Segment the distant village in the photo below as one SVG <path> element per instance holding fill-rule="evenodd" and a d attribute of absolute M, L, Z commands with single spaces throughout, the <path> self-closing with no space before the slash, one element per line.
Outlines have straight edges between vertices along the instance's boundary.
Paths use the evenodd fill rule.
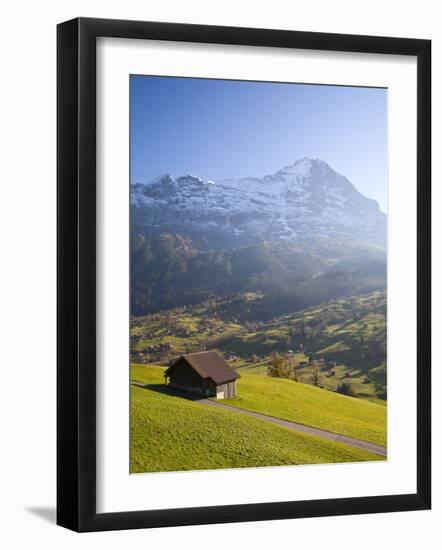
<path fill-rule="evenodd" d="M 229 310 L 232 304 L 245 298 L 240 297 L 226 301 L 208 301 L 196 306 L 181 307 L 143 317 L 132 317 L 131 322 L 130 352 L 131 362 L 136 364 L 169 366 L 181 356 L 206 351 L 215 351 L 234 369 L 244 372 L 289 379 L 348 394 L 356 390 L 360 394 L 386 396 L 382 361 L 385 356 L 383 338 L 385 334 L 384 295 L 374 294 L 366 297 L 350 298 L 335 303 L 316 306 L 301 317 L 277 318 L 268 322 L 244 320 Z M 331 326 L 346 327 L 342 334 L 335 331 L 330 334 L 337 334 L 336 343 L 341 338 L 349 340 L 353 347 L 348 349 L 345 342 L 342 352 L 318 352 L 318 343 Z M 357 367 L 360 360 L 364 364 L 380 366 L 373 376 Z M 325 337 L 323 350 L 336 340 Z"/>
<path fill-rule="evenodd" d="M 158 363 L 159 362 L 167 364 L 171 362 L 181 353 L 175 352 L 173 344 L 168 342 L 163 342 L 137 349 L 134 349 L 133 345 L 138 343 L 143 337 L 139 335 L 131 335 L 131 361 L 140 364 Z M 310 359 L 297 362 L 297 368 L 302 369 L 312 365 L 313 362 L 315 366 L 323 370 L 327 370 L 330 377 L 334 376 L 336 371 L 332 370 L 337 366 L 337 362 L 320 358 L 313 361 L 312 357 L 309 357 L 308 350 L 300 348 L 296 350 L 289 350 L 283 354 L 288 361 L 297 354 L 302 354 Z M 274 353 L 266 357 L 260 357 L 256 355 L 240 357 L 233 351 L 226 350 L 222 354 L 225 360 L 233 363 L 240 359 L 252 363 L 252 364 L 267 360 L 271 361 Z M 191 353 L 197 351 L 203 351 L 204 346 L 191 344 L 185 349 L 185 353 Z M 183 337 L 190 336 L 190 334 L 183 331 L 173 336 Z M 168 331 L 166 336 L 171 336 L 172 332 Z"/>

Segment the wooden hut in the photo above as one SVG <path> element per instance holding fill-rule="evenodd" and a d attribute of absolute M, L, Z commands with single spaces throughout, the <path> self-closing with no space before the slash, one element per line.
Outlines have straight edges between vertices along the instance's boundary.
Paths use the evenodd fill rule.
<path fill-rule="evenodd" d="M 207 397 L 216 397 L 217 399 L 232 398 L 236 397 L 236 380 L 241 376 L 228 363 L 215 352 L 198 352 L 184 355 L 178 358 L 165 372 L 165 383 L 177 389 Z"/>

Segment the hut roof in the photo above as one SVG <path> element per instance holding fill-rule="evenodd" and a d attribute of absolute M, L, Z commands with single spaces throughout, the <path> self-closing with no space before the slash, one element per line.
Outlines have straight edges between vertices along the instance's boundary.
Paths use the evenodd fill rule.
<path fill-rule="evenodd" d="M 228 363 L 215 352 L 198 352 L 184 355 L 177 359 L 173 365 L 166 370 L 165 374 L 168 375 L 181 359 L 183 359 L 203 378 L 210 378 L 217 384 L 221 384 L 232 381 L 241 377 L 236 370 L 231 367 Z"/>

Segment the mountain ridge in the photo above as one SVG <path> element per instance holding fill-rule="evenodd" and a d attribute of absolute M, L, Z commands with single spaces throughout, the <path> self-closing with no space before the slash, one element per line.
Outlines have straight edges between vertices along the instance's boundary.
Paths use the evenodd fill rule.
<path fill-rule="evenodd" d="M 146 184 L 138 183 L 131 185 L 132 222 L 154 231 L 178 232 L 198 240 L 203 233 L 209 249 L 234 249 L 264 241 L 281 240 L 302 241 L 318 238 L 347 239 L 385 245 L 386 217 L 375 200 L 366 197 L 344 176 L 335 171 L 325 162 L 319 159 L 304 158 L 282 168 L 273 174 L 260 177 L 230 178 L 215 182 L 211 180 L 205 181 L 195 175 L 187 175 L 174 178 L 169 174 L 164 174 Z"/>

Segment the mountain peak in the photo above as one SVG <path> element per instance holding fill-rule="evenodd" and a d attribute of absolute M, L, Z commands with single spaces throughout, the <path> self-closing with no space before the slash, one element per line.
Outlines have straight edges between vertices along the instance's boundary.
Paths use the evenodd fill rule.
<path fill-rule="evenodd" d="M 163 227 L 189 235 L 202 235 L 217 248 L 222 240 L 225 246 L 238 246 L 262 240 L 270 241 L 279 239 L 296 240 L 317 237 L 325 238 L 352 239 L 381 243 L 385 241 L 385 215 L 380 211 L 376 202 L 362 195 L 347 178 L 335 171 L 322 159 L 304 157 L 274 173 L 264 176 L 222 180 L 215 184 L 193 175 L 186 175 L 175 179 L 166 173 L 145 186 L 132 185 L 131 202 L 137 211 L 133 218 L 144 226 L 149 226 L 156 231 Z"/>
<path fill-rule="evenodd" d="M 173 180 L 172 176 L 168 173 L 165 173 L 153 179 L 150 183 L 152 185 L 169 185 L 173 184 Z"/>
<path fill-rule="evenodd" d="M 318 158 L 304 157 L 304 158 L 296 160 L 293 164 L 286 166 L 279 171 L 280 174 L 282 172 L 296 174 L 301 176 L 305 176 L 309 174 L 313 169 L 317 169 L 326 172 L 324 171 L 334 172 L 328 164 L 324 161 Z"/>
<path fill-rule="evenodd" d="M 192 174 L 190 174 L 183 176 L 179 177 L 176 181 L 181 185 L 191 184 L 196 185 L 204 185 L 205 181 L 200 178 Z"/>

